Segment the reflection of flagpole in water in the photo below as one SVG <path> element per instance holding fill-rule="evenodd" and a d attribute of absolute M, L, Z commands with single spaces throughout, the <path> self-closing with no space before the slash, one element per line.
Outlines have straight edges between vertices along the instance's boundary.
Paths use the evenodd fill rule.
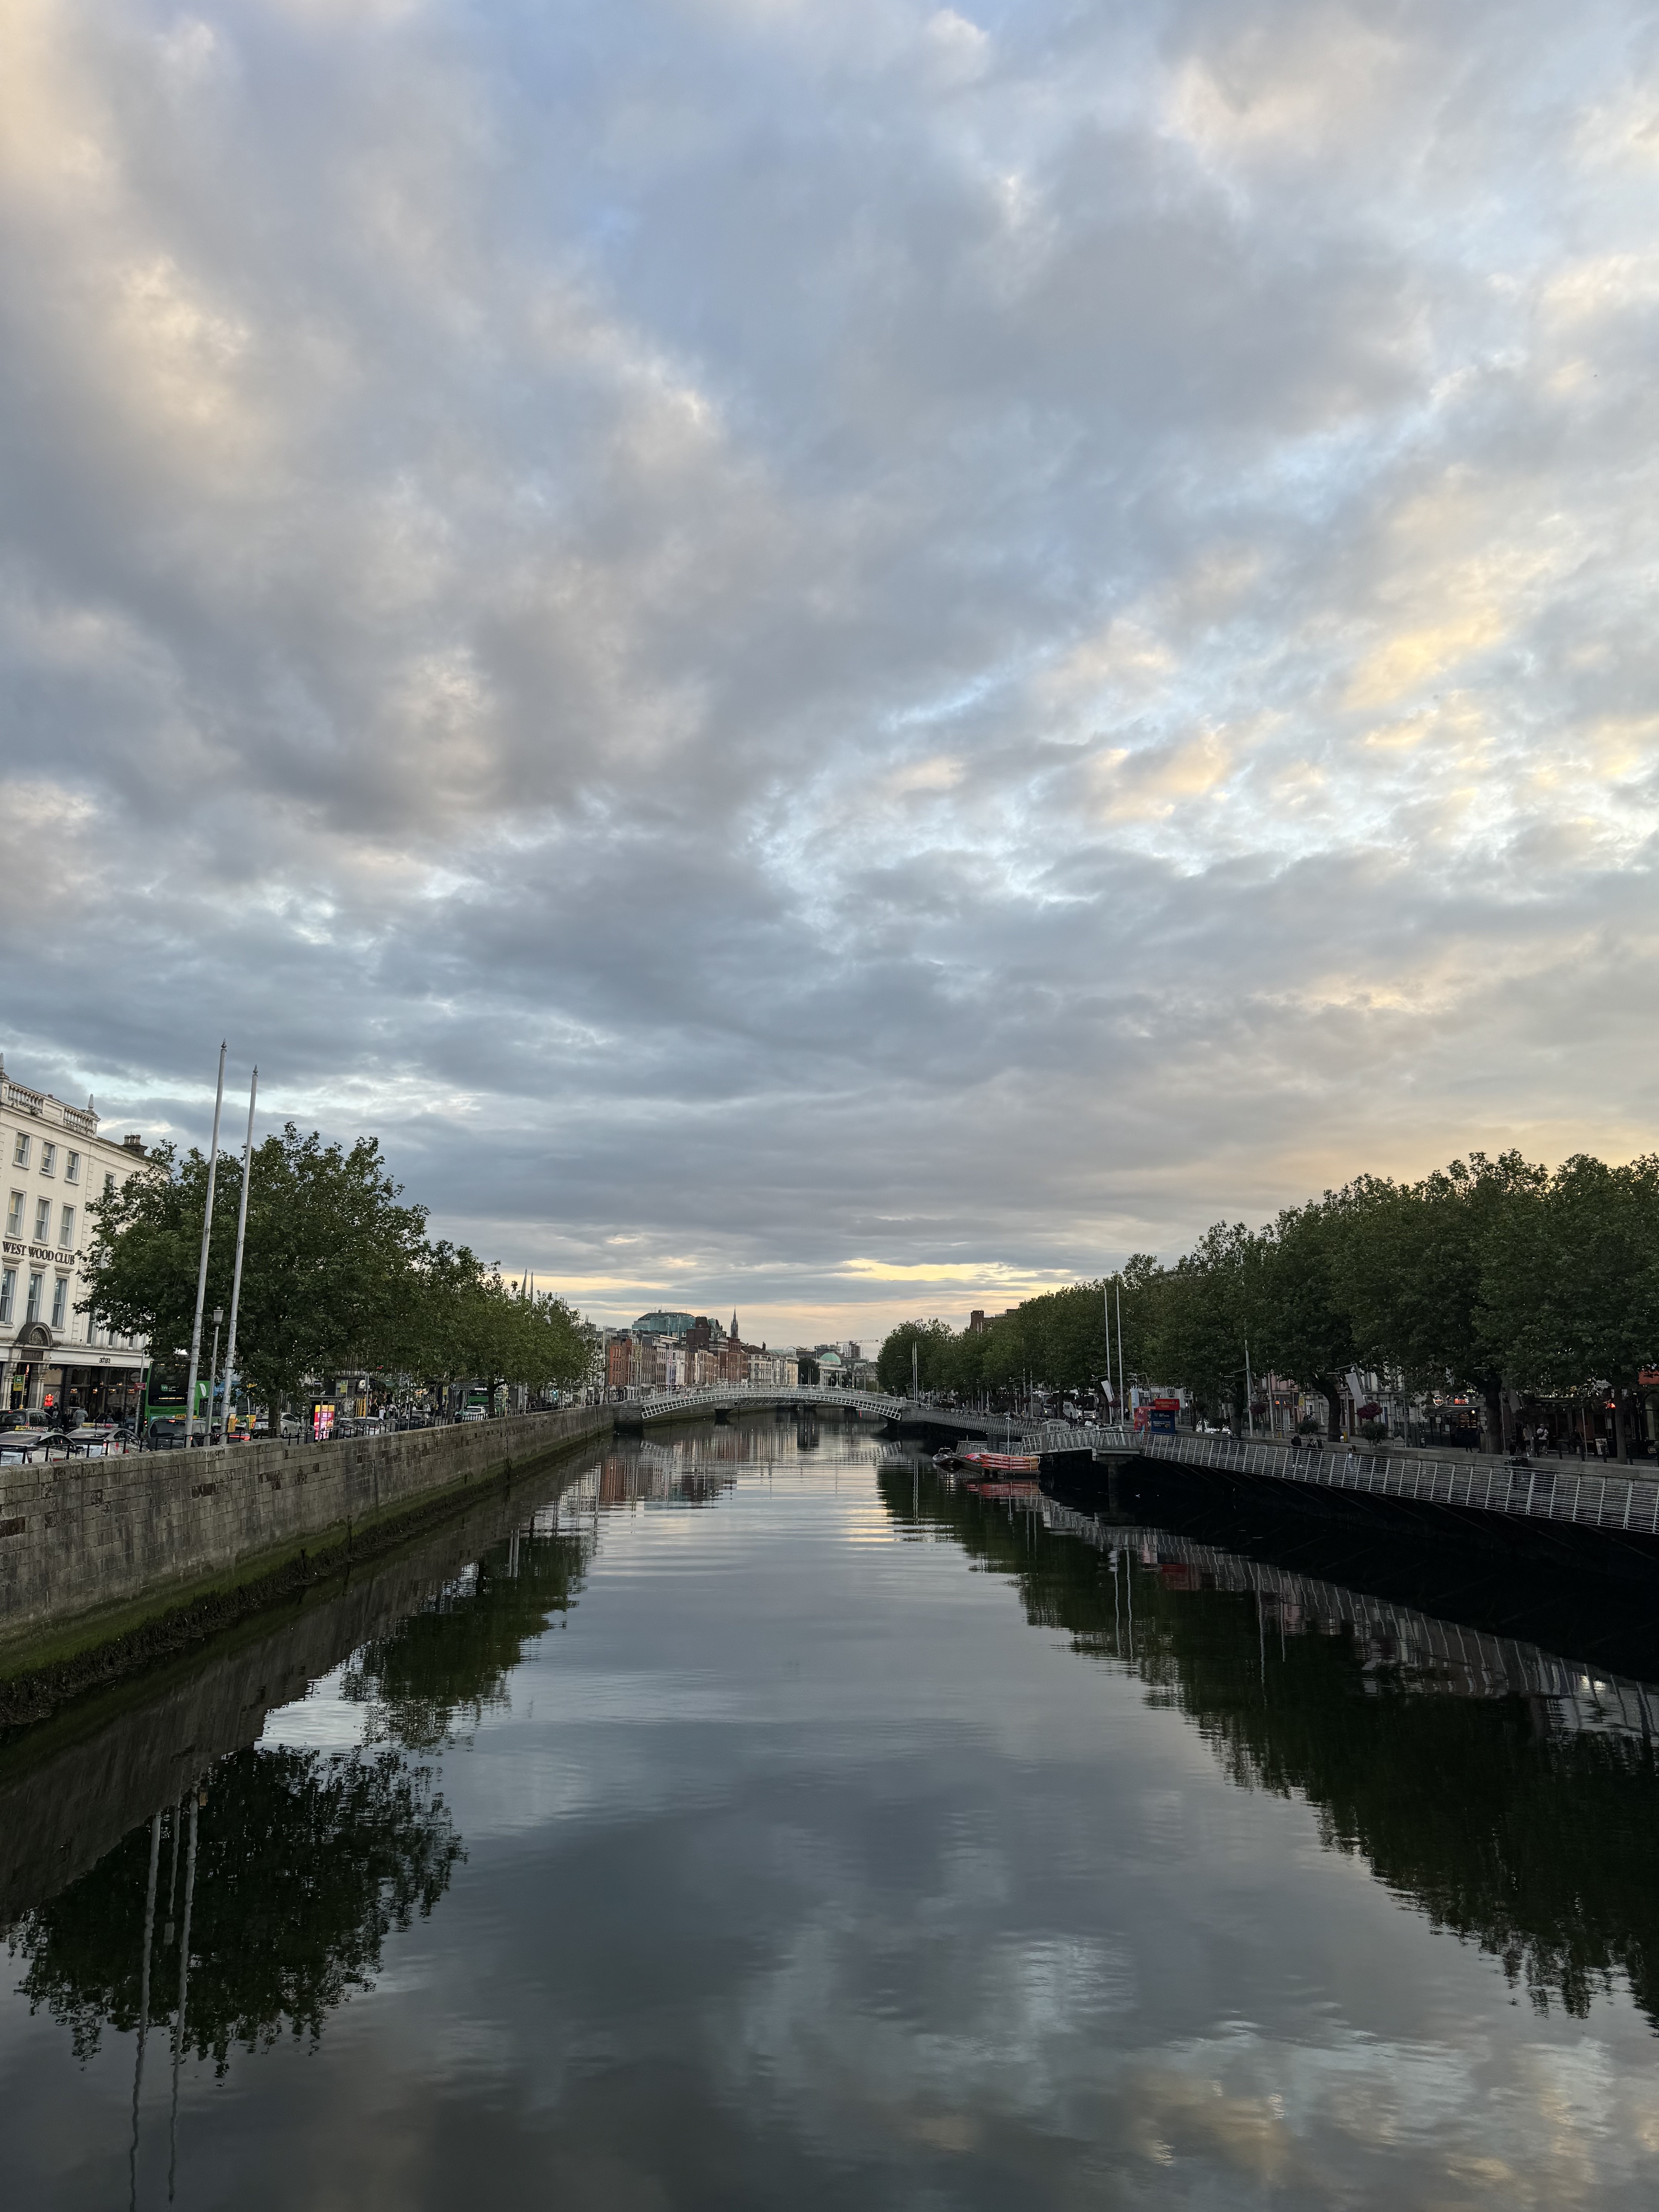
<path fill-rule="evenodd" d="M 130 2203 L 136 2208 L 137 2191 L 137 2159 L 139 2136 L 140 2099 L 149 2007 L 151 1954 L 158 1873 L 161 1814 L 159 1811 L 152 1815 L 142 1960 L 139 2016 L 132 2101 L 132 2140 L 130 2155 Z"/>
<path fill-rule="evenodd" d="M 179 1843 L 183 1800 L 171 1808 L 169 1886 L 167 1919 L 163 1935 L 164 1945 L 170 1945 L 173 1940 L 174 1912 L 176 1897 L 179 1857 Z"/>
<path fill-rule="evenodd" d="M 168 2202 L 173 2201 L 176 2168 L 176 2132 L 179 2076 L 185 2029 L 190 1948 L 190 1935 L 197 1857 L 198 1793 L 193 1787 L 190 1796 L 189 1834 L 186 1858 L 185 1906 L 181 1933 L 179 2005 L 174 2039 L 168 2185 Z"/>
<path fill-rule="evenodd" d="M 1126 1548 L 1125 1558 L 1125 1588 L 1127 1593 L 1129 1656 L 1132 1664 L 1134 1659 L 1133 1597 L 1133 1557 Z"/>

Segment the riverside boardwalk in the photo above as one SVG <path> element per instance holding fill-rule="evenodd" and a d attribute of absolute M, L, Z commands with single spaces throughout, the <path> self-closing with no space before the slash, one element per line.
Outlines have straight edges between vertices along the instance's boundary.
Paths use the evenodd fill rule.
<path fill-rule="evenodd" d="M 1357 1492 L 1418 1504 L 1648 1536 L 1659 1535 L 1659 1471 L 1625 1470 L 1575 1462 L 1461 1455 L 1454 1457 L 1335 1445 L 1316 1450 L 1215 1436 L 1133 1433 L 1126 1425 L 1095 1426 L 935 1407 L 926 1401 L 828 1388 L 781 1389 L 737 1383 L 694 1391 L 653 1394 L 615 1408 L 620 1425 L 750 1407 L 833 1407 L 905 1430 L 975 1435 L 1053 1464 L 1084 1455 L 1110 1461 L 1130 1455 L 1316 1488 Z"/>
<path fill-rule="evenodd" d="M 1455 1458 L 1340 1446 L 1297 1450 L 1276 1443 L 1194 1434 L 1136 1435 L 1123 1426 L 1085 1430 L 1051 1424 L 1025 1434 L 1032 1439 L 1054 1431 L 1078 1444 L 1088 1438 L 1097 1458 L 1133 1455 L 1309 1487 L 1342 1491 L 1503 1516 L 1574 1525 L 1614 1533 L 1659 1536 L 1659 1473 L 1610 1468 L 1565 1461 L 1462 1455 Z M 1066 1448 L 1057 1443 L 1030 1443 L 1026 1448 L 1052 1450 Z"/>

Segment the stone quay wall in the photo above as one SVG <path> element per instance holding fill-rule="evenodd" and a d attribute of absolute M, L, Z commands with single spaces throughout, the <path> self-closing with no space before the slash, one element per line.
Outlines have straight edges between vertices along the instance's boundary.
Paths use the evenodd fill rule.
<path fill-rule="evenodd" d="M 349 1556 L 355 1542 L 478 1486 L 613 1433 L 611 1407 L 582 1407 L 320 1443 L 270 1443 L 0 1466 L 0 1673 L 11 1673 L 128 1631 L 141 1620 L 208 1592 L 261 1580 L 301 1554 Z"/>
<path fill-rule="evenodd" d="M 304 1696 L 308 1685 L 371 1639 L 391 1631 L 463 1567 L 514 1531 L 528 1509 L 554 1495 L 577 1470 L 556 1468 L 520 1486 L 479 1486 L 437 1526 L 397 1546 L 389 1557 L 337 1572 L 322 1584 L 262 1609 L 226 1634 L 196 1644 L 137 1683 L 119 1675 L 70 1709 L 0 1746 L 0 1936 L 27 1910 L 47 1900 L 99 1862 L 130 1829 L 169 1802 L 222 1756 L 258 1741 L 270 1711 Z"/>

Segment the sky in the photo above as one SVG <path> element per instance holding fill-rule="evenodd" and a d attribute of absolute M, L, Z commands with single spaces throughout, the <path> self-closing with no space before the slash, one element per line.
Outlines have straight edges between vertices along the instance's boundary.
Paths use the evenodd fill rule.
<path fill-rule="evenodd" d="M 659 1303 L 739 1316 L 755 1339 L 873 1338 L 907 1313 L 961 1318 L 1370 1172 L 1413 1176 L 1472 1148 L 1629 1158 L 1653 1143 L 1659 515 L 1659 16 L 1636 3 L 1007 0 L 960 10 L 890 0 L 10 0 L 0 79 L 0 1044 L 12 1077 L 97 1104 L 109 1128 L 205 1145 L 220 1037 L 235 1093 L 258 1062 L 262 1122 L 374 1134 L 434 1225 L 613 1322 Z"/>

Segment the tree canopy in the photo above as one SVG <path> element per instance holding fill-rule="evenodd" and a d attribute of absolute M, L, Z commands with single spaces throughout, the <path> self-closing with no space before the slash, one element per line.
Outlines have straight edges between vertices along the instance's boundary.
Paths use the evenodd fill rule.
<path fill-rule="evenodd" d="M 555 1296 L 528 1297 L 507 1285 L 467 1248 L 426 1239 L 426 1209 L 406 1202 L 372 1137 L 346 1147 L 300 1133 L 292 1122 L 252 1152 L 236 1364 L 254 1396 L 274 1404 L 299 1395 L 307 1379 L 349 1370 L 567 1386 L 584 1378 L 592 1358 L 589 1334 L 573 1308 Z M 188 1341 L 193 1319 L 209 1162 L 203 1153 L 162 1145 L 137 1173 L 90 1208 L 94 1239 L 82 1307 L 119 1331 L 147 1340 L 161 1356 Z M 240 1161 L 220 1156 L 205 1306 L 229 1309 L 240 1184 Z"/>
<path fill-rule="evenodd" d="M 1246 1347 L 1256 1376 L 1270 1370 L 1325 1395 L 1334 1411 L 1340 1380 L 1353 1368 L 1390 1376 L 1404 1392 L 1472 1392 L 1485 1401 L 1488 1431 L 1498 1431 L 1503 1389 L 1571 1396 L 1607 1388 L 1626 1394 L 1659 1361 L 1659 1157 L 1645 1156 L 1621 1167 L 1577 1155 L 1553 1172 L 1511 1151 L 1495 1158 L 1476 1152 L 1412 1184 L 1366 1176 L 1280 1213 L 1261 1227 L 1218 1222 L 1171 1265 L 1138 1255 L 1117 1275 L 1028 1299 L 974 1333 L 935 1320 L 905 1322 L 883 1345 L 879 1370 L 885 1387 L 908 1389 L 911 1341 L 920 1343 L 921 1386 L 966 1395 L 1025 1382 L 1066 1389 L 1100 1380 L 1108 1359 L 1103 1295 L 1121 1303 L 1125 1363 L 1130 1378 L 1188 1389 L 1206 1413 L 1236 1412 L 1243 1405 Z M 1115 1318 L 1110 1369 L 1118 1366 Z"/>

